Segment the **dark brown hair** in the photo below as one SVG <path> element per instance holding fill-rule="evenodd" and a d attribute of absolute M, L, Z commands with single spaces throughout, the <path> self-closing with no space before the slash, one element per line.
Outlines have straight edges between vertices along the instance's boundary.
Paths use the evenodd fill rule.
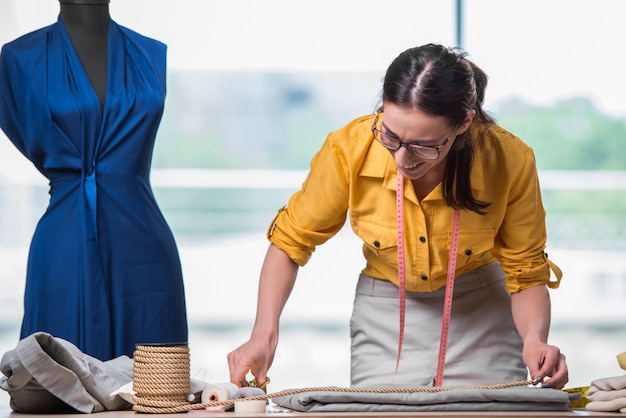
<path fill-rule="evenodd" d="M 468 59 L 466 53 L 456 48 L 449 48 L 435 44 L 428 44 L 403 51 L 391 64 L 384 77 L 382 96 L 383 103 L 391 103 L 402 108 L 413 108 L 434 116 L 443 117 L 451 128 L 460 126 L 471 111 L 476 110 L 474 121 L 466 131 L 458 136 L 449 152 L 443 179 L 443 197 L 446 204 L 451 207 L 468 210 L 483 214 L 489 203 L 476 200 L 472 194 L 470 176 L 474 155 L 473 132 L 486 124 L 495 122 L 482 108 L 487 81 L 487 75 L 476 65 Z"/>

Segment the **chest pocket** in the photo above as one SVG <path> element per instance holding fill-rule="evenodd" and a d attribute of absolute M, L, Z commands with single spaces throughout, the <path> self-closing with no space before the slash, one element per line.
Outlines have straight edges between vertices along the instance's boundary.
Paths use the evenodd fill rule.
<path fill-rule="evenodd" d="M 483 258 L 492 258 L 491 250 L 494 246 L 495 233 L 495 229 L 483 229 L 479 230 L 464 230 L 459 232 L 457 254 L 457 263 L 459 266 L 468 264 L 482 259 Z M 450 240 L 448 240 L 447 249 L 450 250 Z"/>
<path fill-rule="evenodd" d="M 362 239 L 367 250 L 375 254 L 380 258 L 384 260 L 391 265 L 397 265 L 397 232 L 395 224 L 391 225 L 383 223 L 378 223 L 360 219 L 357 227 L 354 232 Z"/>

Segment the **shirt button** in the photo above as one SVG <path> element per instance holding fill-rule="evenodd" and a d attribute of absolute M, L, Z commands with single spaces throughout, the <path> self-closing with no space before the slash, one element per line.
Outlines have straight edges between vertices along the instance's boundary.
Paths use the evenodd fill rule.
<path fill-rule="evenodd" d="M 466 249 L 465 251 L 465 255 L 467 256 L 471 256 L 472 254 L 472 250 L 470 249 Z"/>
<path fill-rule="evenodd" d="M 420 242 L 424 243 L 426 242 L 426 238 L 424 236 L 420 236 L 419 238 Z"/>
<path fill-rule="evenodd" d="M 428 278 L 426 275 L 422 275 L 421 278 L 424 282 L 425 281 L 429 279 Z"/>
<path fill-rule="evenodd" d="M 373 244 L 376 248 L 380 248 L 380 242 L 378 241 L 374 241 Z"/>

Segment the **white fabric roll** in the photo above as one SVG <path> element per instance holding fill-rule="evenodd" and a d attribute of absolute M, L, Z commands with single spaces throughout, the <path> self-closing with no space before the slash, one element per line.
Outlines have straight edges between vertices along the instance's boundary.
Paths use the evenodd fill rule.
<path fill-rule="evenodd" d="M 239 399 L 257 396 L 265 395 L 265 391 L 261 389 L 256 387 L 242 387 L 237 390 L 234 395 L 234 399 Z"/>

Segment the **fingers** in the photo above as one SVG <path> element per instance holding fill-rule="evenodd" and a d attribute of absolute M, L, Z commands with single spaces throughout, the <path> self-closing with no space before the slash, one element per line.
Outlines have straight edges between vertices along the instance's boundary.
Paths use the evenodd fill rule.
<path fill-rule="evenodd" d="M 247 365 L 243 365 L 239 359 L 236 350 L 227 355 L 227 357 L 230 375 L 230 382 L 240 387 L 244 387 L 248 386 L 246 376 L 250 370 L 250 367 Z"/>
<path fill-rule="evenodd" d="M 531 376 L 535 379 L 539 378 L 543 387 L 548 387 L 558 389 L 562 389 L 569 380 L 567 366 L 565 357 L 556 346 L 546 345 L 541 351 L 537 353 L 536 362 L 532 362 L 528 365 Z"/>
<path fill-rule="evenodd" d="M 559 349 L 553 346 L 547 346 L 540 354 L 539 365 L 538 376 L 552 376 L 557 366 L 558 366 L 559 358 L 561 355 Z"/>
<path fill-rule="evenodd" d="M 566 385 L 569 380 L 568 370 L 567 368 L 565 356 L 563 354 L 559 354 L 559 356 L 555 365 L 545 376 L 549 376 L 543 382 L 542 387 L 548 387 L 556 389 L 562 389 Z"/>
<path fill-rule="evenodd" d="M 255 386 L 264 389 L 269 382 L 269 380 L 266 375 L 267 371 L 267 367 L 259 366 L 258 361 L 254 361 L 254 359 L 244 353 L 239 348 L 227 355 L 230 374 L 230 381 L 239 387 Z M 254 378 L 251 384 L 246 377 L 250 372 Z"/>

